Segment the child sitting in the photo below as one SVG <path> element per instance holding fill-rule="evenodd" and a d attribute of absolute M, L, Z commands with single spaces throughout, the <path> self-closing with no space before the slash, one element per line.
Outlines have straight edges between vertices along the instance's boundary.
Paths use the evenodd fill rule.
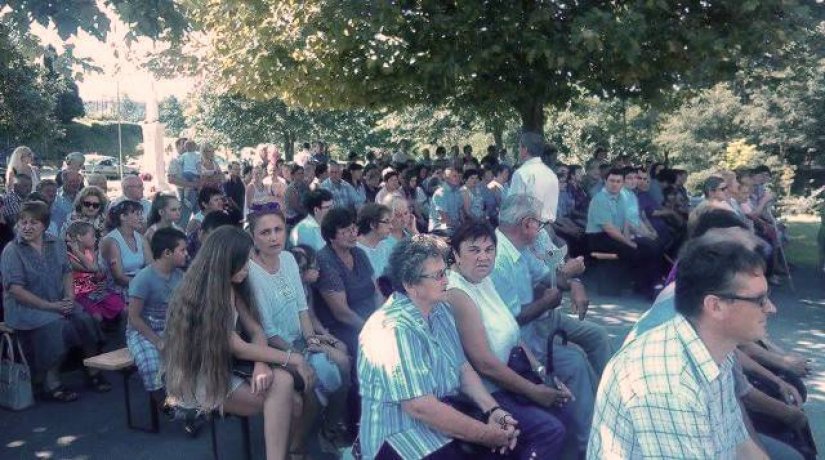
<path fill-rule="evenodd" d="M 73 221 L 67 228 L 66 235 L 68 242 L 68 256 L 73 272 L 73 283 L 76 301 L 92 316 L 98 321 L 115 321 L 124 310 L 125 304 L 122 297 L 115 292 L 106 288 L 106 276 L 97 262 L 96 249 L 97 244 L 95 230 L 92 224 L 84 221 Z"/>

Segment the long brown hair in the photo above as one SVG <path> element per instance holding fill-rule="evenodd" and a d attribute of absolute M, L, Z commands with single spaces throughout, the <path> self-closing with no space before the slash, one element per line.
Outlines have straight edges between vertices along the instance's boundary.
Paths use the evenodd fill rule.
<path fill-rule="evenodd" d="M 240 229 L 230 226 L 222 226 L 210 234 L 199 251 L 169 303 L 167 323 L 165 334 L 166 343 L 162 351 L 167 392 L 171 398 L 186 402 L 197 402 L 201 408 L 212 410 L 220 406 L 229 392 L 232 357 L 230 347 L 230 334 L 235 328 L 236 314 L 232 304 L 233 296 L 237 304 L 243 304 L 257 321 L 257 312 L 246 280 L 239 284 L 232 283 L 231 278 L 247 264 L 253 243 L 251 237 Z"/>

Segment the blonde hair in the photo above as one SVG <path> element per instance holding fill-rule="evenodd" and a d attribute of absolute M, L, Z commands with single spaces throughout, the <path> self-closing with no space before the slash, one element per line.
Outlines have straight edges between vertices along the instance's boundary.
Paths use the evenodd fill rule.
<path fill-rule="evenodd" d="M 212 410 L 221 406 L 229 393 L 232 357 L 230 346 L 230 335 L 235 327 L 236 314 L 232 304 L 233 299 L 247 310 L 258 321 L 257 310 L 249 290 L 248 279 L 236 285 L 230 279 L 247 264 L 253 244 L 251 236 L 242 230 L 231 226 L 222 226 L 211 233 L 205 241 L 170 301 L 165 335 L 166 343 L 162 351 L 167 394 L 174 400 L 197 403 L 200 408 Z"/>
<path fill-rule="evenodd" d="M 21 173 L 21 167 L 23 166 L 22 157 L 25 155 L 30 155 L 33 160 L 34 155 L 33 151 L 27 146 L 19 146 L 12 153 L 8 161 L 6 175 L 6 179 L 7 189 L 13 185 L 14 181 L 14 175 L 17 173 Z"/>

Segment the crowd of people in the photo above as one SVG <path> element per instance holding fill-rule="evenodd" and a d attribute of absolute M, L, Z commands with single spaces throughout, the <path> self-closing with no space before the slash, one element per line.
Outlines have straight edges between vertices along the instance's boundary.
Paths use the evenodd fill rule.
<path fill-rule="evenodd" d="M 83 154 L 71 153 L 56 180 L 39 179 L 30 148 L 20 147 L 12 154 L 0 223 L 4 322 L 16 331 L 29 359 L 41 399 L 69 403 L 81 396 L 63 382 L 60 369 L 72 347 L 91 357 L 120 334 L 133 357 L 145 389 L 165 412 L 184 415 L 189 429 L 197 413 L 263 414 L 267 458 L 307 458 L 307 447 L 317 435 L 331 451 L 352 444 L 356 457 L 373 459 L 538 458 L 727 458 L 812 458 L 804 437 L 807 359 L 781 349 L 765 336 L 764 319 L 775 312 L 767 285 L 780 283 L 782 231 L 771 213 L 770 169 L 719 171 L 703 182 L 703 200 L 692 202 L 685 187 L 687 172 L 597 150 L 585 166 L 560 164 L 540 134 L 522 133 L 516 159 L 494 145 L 478 160 L 470 147 L 426 151 L 415 161 L 407 141 L 395 152 L 332 160 L 323 141 L 304 145 L 289 163 L 271 145 L 261 144 L 254 163 L 232 161 L 223 172 L 211 145 L 179 138 L 167 178 L 177 189 L 146 198 L 141 176 L 124 176 L 121 196 L 109 202 L 105 177 L 83 176 Z M 612 253 L 633 277 L 632 288 L 655 302 L 616 353 L 605 328 L 587 319 L 589 300 L 583 276 L 591 253 Z M 87 369 L 88 387 L 102 393 L 112 388 L 102 373 Z"/>

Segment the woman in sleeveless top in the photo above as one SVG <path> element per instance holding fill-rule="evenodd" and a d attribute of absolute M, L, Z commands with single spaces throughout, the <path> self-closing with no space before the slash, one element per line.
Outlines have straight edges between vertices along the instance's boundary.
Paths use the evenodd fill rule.
<path fill-rule="evenodd" d="M 14 183 L 16 174 L 24 174 L 29 176 L 32 181 L 32 190 L 36 190 L 37 186 L 40 181 L 39 172 L 38 168 L 32 165 L 34 158 L 34 153 L 29 147 L 21 146 L 14 150 L 8 162 L 8 169 L 6 173 L 6 189 L 11 190 Z"/>
<path fill-rule="evenodd" d="M 162 351 L 166 388 L 171 402 L 207 411 L 217 410 L 242 416 L 249 416 L 263 412 L 266 456 L 269 460 L 286 458 L 295 395 L 293 378 L 289 371 L 299 374 L 309 385 L 313 384 L 312 375 L 305 372 L 307 365 L 301 355 L 269 347 L 257 313 L 257 309 L 248 284 L 248 263 L 253 244 L 248 234 L 234 227 L 226 226 L 217 229 L 207 238 L 169 303 L 165 345 Z M 234 358 L 255 362 L 250 382 L 232 374 L 232 362 Z M 250 342 L 241 337 L 235 327 L 238 320 Z"/>
<path fill-rule="evenodd" d="M 152 259 L 150 247 L 138 231 L 142 225 L 143 208 L 139 202 L 126 200 L 111 208 L 109 215 L 109 220 L 111 231 L 100 241 L 100 263 L 107 275 L 107 283 L 114 289 L 125 295 L 132 277 Z"/>
<path fill-rule="evenodd" d="M 219 188 L 221 188 L 224 180 L 224 174 L 219 165 L 215 159 L 215 151 L 213 146 L 208 143 L 203 143 L 201 150 L 201 159 L 198 167 L 199 169 L 199 174 L 202 181 L 202 186 L 209 186 Z"/>
<path fill-rule="evenodd" d="M 262 165 L 254 165 L 252 172 L 252 179 L 248 185 L 246 190 L 245 209 L 244 215 L 248 214 L 250 208 L 256 204 L 266 204 L 272 202 L 278 202 L 283 208 L 285 196 L 285 190 L 280 200 L 277 199 L 271 184 L 264 184 L 265 172 Z"/>

